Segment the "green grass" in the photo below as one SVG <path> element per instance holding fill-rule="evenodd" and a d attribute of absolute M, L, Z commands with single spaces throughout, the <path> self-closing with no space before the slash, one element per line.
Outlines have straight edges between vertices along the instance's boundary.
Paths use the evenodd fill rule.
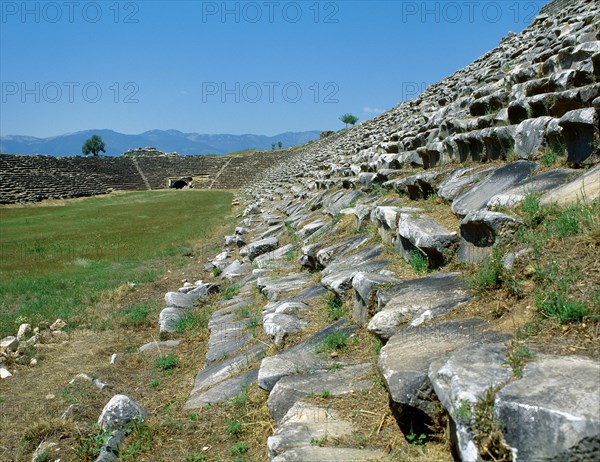
<path fill-rule="evenodd" d="M 194 249 L 194 243 L 210 236 L 215 228 L 224 223 L 229 212 L 232 197 L 230 193 L 203 191 L 145 191 L 87 198 L 62 205 L 50 205 L 18 207 L 0 207 L 0 336 L 14 334 L 16 317 L 22 317 L 35 324 L 41 321 L 52 321 L 59 317 L 73 324 L 86 324 L 84 309 L 98 301 L 102 293 L 112 290 L 126 283 L 143 283 L 155 281 L 168 265 L 182 264 L 199 249 Z M 139 308 L 125 315 L 134 323 L 143 315 L 143 309 Z"/>
<path fill-rule="evenodd" d="M 178 362 L 177 358 L 173 355 L 166 355 L 155 360 L 155 368 L 165 371 L 173 369 L 178 366 Z"/>
<path fill-rule="evenodd" d="M 418 273 L 425 273 L 428 268 L 428 262 L 426 257 L 419 251 L 414 251 L 410 254 L 408 262 L 411 267 Z"/>
<path fill-rule="evenodd" d="M 326 301 L 328 314 L 328 318 L 332 321 L 336 321 L 343 317 L 347 314 L 347 309 L 342 299 L 336 294 L 331 293 L 326 296 Z"/>
<path fill-rule="evenodd" d="M 325 338 L 317 350 L 319 352 L 325 352 L 339 350 L 345 348 L 347 344 L 348 338 L 347 334 L 343 332 L 337 332 L 330 335 Z"/>

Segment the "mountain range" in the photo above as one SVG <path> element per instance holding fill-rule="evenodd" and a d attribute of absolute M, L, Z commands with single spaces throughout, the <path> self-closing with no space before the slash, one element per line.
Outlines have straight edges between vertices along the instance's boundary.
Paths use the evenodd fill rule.
<path fill-rule="evenodd" d="M 136 135 L 124 134 L 105 129 L 93 129 L 46 138 L 16 135 L 0 136 L 0 153 L 11 154 L 43 154 L 53 156 L 73 156 L 82 155 L 81 148 L 85 141 L 95 134 L 101 137 L 106 145 L 106 156 L 119 156 L 128 150 L 140 147 L 154 147 L 163 152 L 176 152 L 182 155 L 199 155 L 214 154 L 219 155 L 249 149 L 271 149 L 274 142 L 276 146 L 280 141 L 284 147 L 300 145 L 319 138 L 320 131 L 287 132 L 272 136 L 248 134 L 241 135 L 221 134 L 211 135 L 195 133 L 184 133 L 177 130 L 152 130 Z"/>

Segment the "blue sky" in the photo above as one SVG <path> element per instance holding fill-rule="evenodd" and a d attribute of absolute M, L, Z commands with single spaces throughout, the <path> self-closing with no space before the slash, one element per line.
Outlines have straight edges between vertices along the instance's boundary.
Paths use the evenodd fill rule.
<path fill-rule="evenodd" d="M 509 31 L 520 32 L 549 0 L 455 1 L 268 1 L 246 2 L 198 1 L 84 1 L 28 2 L 0 0 L 0 135 L 26 135 L 44 137 L 94 128 L 104 128 L 132 134 L 154 129 L 176 129 L 186 132 L 272 135 L 287 131 L 340 129 L 339 115 L 349 112 L 366 121 L 466 65 L 494 47 Z"/>

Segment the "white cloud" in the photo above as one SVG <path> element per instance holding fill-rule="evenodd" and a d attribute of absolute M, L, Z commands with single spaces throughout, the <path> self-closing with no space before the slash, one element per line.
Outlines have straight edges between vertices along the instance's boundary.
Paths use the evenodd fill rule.
<path fill-rule="evenodd" d="M 386 112 L 386 110 L 384 109 L 373 107 L 364 107 L 363 110 L 363 112 L 374 114 L 380 114 Z"/>

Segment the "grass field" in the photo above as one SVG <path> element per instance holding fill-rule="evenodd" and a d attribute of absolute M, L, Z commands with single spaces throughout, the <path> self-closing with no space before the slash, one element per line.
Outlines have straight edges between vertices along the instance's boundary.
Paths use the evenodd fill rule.
<path fill-rule="evenodd" d="M 154 191 L 121 193 L 53 204 L 49 203 L 33 206 L 0 208 L 0 338 L 15 334 L 18 324 L 23 321 L 37 323 L 62 318 L 72 326 L 87 323 L 86 307 L 95 303 L 105 293 L 128 283 L 151 282 L 164 272 L 167 266 L 183 262 L 188 258 L 213 249 L 203 249 L 199 244 L 227 220 L 233 195 L 227 192 L 189 191 Z"/>

